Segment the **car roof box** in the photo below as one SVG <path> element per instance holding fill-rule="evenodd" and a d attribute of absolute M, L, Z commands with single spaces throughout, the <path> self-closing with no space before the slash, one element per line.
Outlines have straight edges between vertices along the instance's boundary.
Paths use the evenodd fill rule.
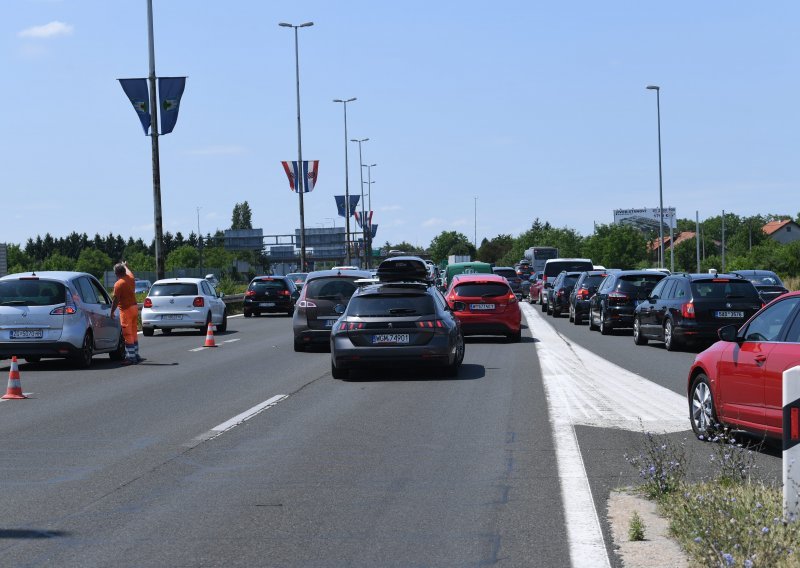
<path fill-rule="evenodd" d="M 423 259 L 415 256 L 398 256 L 385 259 L 378 267 L 377 272 L 378 279 L 382 282 L 417 281 L 427 282 L 429 278 L 428 269 Z"/>

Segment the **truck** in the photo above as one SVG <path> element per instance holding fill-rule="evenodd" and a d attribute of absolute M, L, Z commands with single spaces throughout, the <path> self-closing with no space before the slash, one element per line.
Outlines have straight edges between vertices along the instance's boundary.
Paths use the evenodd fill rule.
<path fill-rule="evenodd" d="M 470 255 L 448 255 L 448 264 L 451 264 L 467 262 L 471 262 L 471 258 Z"/>
<path fill-rule="evenodd" d="M 527 249 L 524 253 L 524 258 L 530 261 L 533 273 L 544 271 L 544 265 L 548 259 L 557 258 L 559 257 L 558 248 L 545 246 L 535 246 Z"/>

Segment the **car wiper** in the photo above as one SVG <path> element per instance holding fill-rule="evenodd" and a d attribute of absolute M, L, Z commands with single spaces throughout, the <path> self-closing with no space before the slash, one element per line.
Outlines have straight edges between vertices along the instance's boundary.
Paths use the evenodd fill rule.
<path fill-rule="evenodd" d="M 741 295 L 729 294 L 727 296 L 726 294 L 726 299 L 737 298 L 742 298 L 745 296 Z"/>
<path fill-rule="evenodd" d="M 498 297 L 503 295 L 504 294 L 490 293 L 486 293 L 481 295 L 482 298 L 491 297 Z"/>
<path fill-rule="evenodd" d="M 14 300 L 12 301 L 0 302 L 0 306 L 24 306 L 28 304 L 29 303 L 25 300 Z"/>
<path fill-rule="evenodd" d="M 338 295 L 322 295 L 311 299 L 335 300 L 336 300 L 340 299 Z"/>
<path fill-rule="evenodd" d="M 390 314 L 394 315 L 403 314 L 413 314 L 417 313 L 417 310 L 410 308 L 393 308 L 388 310 Z"/>

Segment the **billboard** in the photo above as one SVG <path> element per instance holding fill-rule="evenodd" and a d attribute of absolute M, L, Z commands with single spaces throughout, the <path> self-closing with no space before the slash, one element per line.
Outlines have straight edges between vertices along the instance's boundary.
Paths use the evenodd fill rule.
<path fill-rule="evenodd" d="M 643 231 L 659 231 L 659 208 L 624 209 L 614 209 L 614 224 L 633 226 Z M 663 211 L 664 229 L 665 233 L 669 231 L 670 226 L 675 227 L 676 211 L 674 207 L 665 207 Z"/>

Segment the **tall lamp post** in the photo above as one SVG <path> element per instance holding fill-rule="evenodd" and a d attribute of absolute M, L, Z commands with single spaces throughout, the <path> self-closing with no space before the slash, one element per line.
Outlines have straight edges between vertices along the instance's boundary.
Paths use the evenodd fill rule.
<path fill-rule="evenodd" d="M 659 228 L 660 250 L 660 260 L 659 267 L 664 268 L 664 244 L 663 225 L 664 221 L 663 208 L 663 189 L 662 166 L 661 138 L 660 123 L 660 87 L 656 85 L 647 85 L 646 90 L 656 90 L 657 100 L 658 142 L 659 164 L 659 213 L 660 217 Z"/>
<path fill-rule="evenodd" d="M 361 212 L 362 234 L 362 241 L 365 246 L 367 242 L 365 221 L 366 223 L 365 210 L 366 202 L 364 196 L 363 164 L 362 149 L 362 143 L 368 141 L 368 137 L 363 139 L 351 139 L 350 142 L 358 143 L 359 149 L 359 161 L 360 169 L 359 167 L 361 194 Z M 365 257 L 367 260 L 367 267 L 369 267 L 368 255 L 365 247 Z"/>
<path fill-rule="evenodd" d="M 300 94 L 299 69 L 298 28 L 314 26 L 313 22 L 308 22 L 298 25 L 294 25 L 289 23 L 281 22 L 279 26 L 284 27 L 293 28 L 295 39 L 296 73 L 297 124 L 298 140 L 298 172 L 302 174 L 303 170 L 301 132 Z M 306 271 L 306 266 L 305 231 L 304 214 L 304 193 L 307 180 L 303 179 L 303 175 L 298 175 L 295 184 L 299 197 L 300 225 L 300 263 L 301 271 Z"/>
<path fill-rule="evenodd" d="M 334 99 L 333 102 L 343 104 L 344 114 L 344 131 L 345 153 L 345 207 L 346 229 L 346 264 L 351 264 L 350 237 L 350 213 L 349 190 L 349 169 L 347 137 L 347 103 L 357 100 L 356 96 L 348 99 Z"/>
<path fill-rule="evenodd" d="M 372 210 L 371 203 L 371 184 L 374 183 L 371 179 L 371 168 L 378 165 L 374 163 L 366 166 L 366 164 L 362 165 L 362 168 L 367 168 L 368 172 L 367 190 L 368 200 L 368 210 L 370 211 Z"/>
<path fill-rule="evenodd" d="M 152 0 L 147 1 L 149 59 L 150 111 L 152 116 L 151 129 L 152 164 L 154 210 L 154 227 L 155 237 L 154 248 L 156 264 L 157 279 L 163 279 L 165 274 L 165 258 L 163 252 L 163 234 L 160 176 L 160 167 L 158 134 L 158 106 L 156 92 L 156 82 Z"/>

